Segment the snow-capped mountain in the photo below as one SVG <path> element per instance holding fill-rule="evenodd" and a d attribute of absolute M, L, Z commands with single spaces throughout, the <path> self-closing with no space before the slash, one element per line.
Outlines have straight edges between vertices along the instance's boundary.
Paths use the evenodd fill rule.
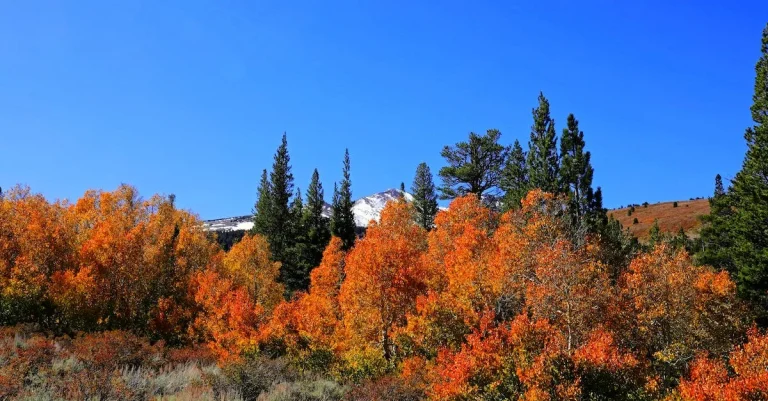
<path fill-rule="evenodd" d="M 367 227 L 372 219 L 378 222 L 382 210 L 387 202 L 398 200 L 404 194 L 406 201 L 413 201 L 413 196 L 406 192 L 404 193 L 397 189 L 388 189 L 388 190 L 370 195 L 359 199 L 355 201 L 352 209 L 354 214 L 355 222 L 358 227 Z M 250 230 L 253 226 L 252 215 L 239 216 L 209 220 L 204 222 L 206 230 L 221 231 L 229 231 Z M 326 203 L 323 214 L 326 218 L 331 216 L 331 206 Z"/>
<path fill-rule="evenodd" d="M 402 192 L 398 189 L 390 189 L 359 199 L 355 201 L 352 209 L 355 217 L 355 222 L 358 227 L 367 227 L 371 220 L 379 220 L 381 212 L 388 201 L 395 201 L 399 199 L 404 195 L 406 200 L 410 203 L 414 199 L 412 195 L 406 192 Z"/>

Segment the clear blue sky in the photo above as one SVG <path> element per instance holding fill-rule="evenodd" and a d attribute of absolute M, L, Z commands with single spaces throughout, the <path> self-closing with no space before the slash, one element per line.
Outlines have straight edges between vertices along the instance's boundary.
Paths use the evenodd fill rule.
<path fill-rule="evenodd" d="M 249 213 L 254 203 L 260 170 L 271 165 L 273 153 L 286 130 L 297 185 L 306 189 L 313 167 L 319 168 L 328 200 L 334 181 L 340 179 L 344 147 L 351 149 L 353 194 L 358 197 L 411 181 L 417 163 L 427 161 L 435 173 L 441 167 L 440 148 L 466 138 L 468 132 L 499 128 L 507 145 L 517 138 L 527 145 L 532 110 L 540 89 L 549 97 L 559 133 L 570 111 L 579 119 L 593 157 L 596 184 L 603 187 L 606 206 L 709 196 L 716 172 L 731 178 L 740 168 L 745 147 L 742 133 L 750 122 L 749 109 L 761 31 L 768 19 L 767 1 L 564 1 L 560 2 L 484 1 L 267 1 L 80 1 L 0 1 L 0 186 L 24 183 L 51 199 L 76 198 L 90 188 L 114 189 L 121 181 L 135 185 L 143 195 L 176 193 L 178 205 L 210 218 Z"/>

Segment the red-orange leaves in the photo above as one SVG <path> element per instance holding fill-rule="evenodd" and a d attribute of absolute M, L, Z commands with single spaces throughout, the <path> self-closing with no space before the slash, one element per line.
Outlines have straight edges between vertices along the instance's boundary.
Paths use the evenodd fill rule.
<path fill-rule="evenodd" d="M 611 294 L 606 273 L 602 265 L 589 259 L 585 252 L 572 249 L 572 244 L 560 239 L 551 248 L 545 247 L 537 249 L 535 257 L 534 278 L 526 285 L 526 305 L 536 319 L 547 319 L 562 331 L 568 351 L 578 346 L 592 327 L 601 322 L 605 314 L 605 305 Z"/>
<path fill-rule="evenodd" d="M 255 348 L 259 339 L 258 329 L 266 320 L 271 312 L 282 298 L 283 286 L 276 282 L 279 272 L 279 263 L 274 263 L 269 260 L 268 246 L 266 240 L 259 236 L 245 236 L 238 244 L 234 245 L 228 254 L 222 258 L 222 266 L 213 266 L 205 271 L 197 274 L 193 283 L 194 299 L 200 309 L 193 326 L 193 333 L 199 338 L 204 340 L 223 359 Z"/>
<path fill-rule="evenodd" d="M 347 257 L 345 269 L 346 277 L 341 287 L 339 298 L 343 319 L 344 334 L 342 338 L 347 345 L 358 350 L 376 349 L 385 360 L 389 360 L 396 355 L 391 335 L 394 328 L 405 323 L 406 313 L 413 310 L 417 296 L 425 292 L 425 273 L 421 263 L 421 258 L 426 244 L 424 230 L 413 222 L 410 206 L 403 202 L 389 202 L 383 211 L 380 223 L 371 225 L 368 229 L 365 238 L 357 242 Z"/>
<path fill-rule="evenodd" d="M 324 252 L 320 265 L 311 271 L 310 278 L 310 290 L 313 295 L 320 296 L 327 299 L 335 301 L 344 278 L 344 273 L 345 253 L 342 248 L 343 244 L 340 238 L 333 236 L 330 241 Z"/>
<path fill-rule="evenodd" d="M 238 356 L 241 352 L 254 349 L 257 344 L 258 338 L 257 328 L 262 323 L 264 316 L 264 309 L 253 301 L 245 288 L 234 286 L 232 281 L 222 277 L 211 270 L 196 274 L 193 284 L 195 288 L 195 301 L 199 306 L 201 310 L 194 322 L 192 329 L 194 337 L 207 343 L 210 348 L 222 359 Z"/>
<path fill-rule="evenodd" d="M 683 400 L 700 401 L 743 401 L 768 399 L 768 335 L 759 333 L 754 327 L 748 334 L 748 342 L 731 353 L 729 360 L 734 375 L 730 375 L 725 363 L 721 360 L 707 358 L 705 354 L 700 354 L 691 367 L 689 378 L 681 380 L 678 391 Z"/>
<path fill-rule="evenodd" d="M 574 353 L 574 361 L 579 368 L 594 368 L 613 372 L 634 367 L 639 363 L 633 355 L 620 351 L 615 343 L 613 335 L 608 331 L 601 329 L 597 329 L 589 335 L 588 339 L 585 344 Z"/>

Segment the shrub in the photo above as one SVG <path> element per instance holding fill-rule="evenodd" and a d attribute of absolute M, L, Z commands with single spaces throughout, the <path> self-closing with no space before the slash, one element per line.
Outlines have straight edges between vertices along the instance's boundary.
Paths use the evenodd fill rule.
<path fill-rule="evenodd" d="M 274 385 L 282 383 L 295 381 L 298 377 L 297 373 L 288 363 L 285 358 L 269 359 L 261 357 L 246 357 L 246 358 L 232 362 L 224 366 L 224 371 L 228 381 L 234 385 L 240 392 L 245 400 L 254 400 L 261 395 L 271 390 Z"/>
<path fill-rule="evenodd" d="M 637 218 L 634 218 L 633 223 L 634 224 L 639 224 L 639 222 Z"/>
<path fill-rule="evenodd" d="M 351 389 L 346 395 L 344 400 L 351 401 L 417 401 L 427 398 L 423 392 L 409 385 L 400 378 L 391 376 L 386 376 L 375 380 L 367 381 Z"/>
<path fill-rule="evenodd" d="M 285 382 L 274 385 L 269 392 L 261 395 L 258 399 L 260 401 L 334 401 L 341 400 L 345 392 L 345 388 L 336 382 L 327 380 L 315 380 L 312 381 Z"/>
<path fill-rule="evenodd" d="M 676 201 L 674 202 L 673 203 L 673 207 L 676 208 L 678 207 L 678 202 Z"/>

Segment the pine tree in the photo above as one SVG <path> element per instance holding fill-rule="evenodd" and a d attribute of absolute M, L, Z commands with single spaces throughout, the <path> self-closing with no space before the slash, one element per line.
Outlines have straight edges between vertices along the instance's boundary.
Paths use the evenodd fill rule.
<path fill-rule="evenodd" d="M 306 232 L 306 237 L 308 257 L 306 263 L 311 269 L 319 265 L 324 251 L 328 244 L 331 236 L 330 232 L 329 219 L 322 214 L 325 206 L 324 195 L 322 184 L 319 179 L 319 174 L 317 169 L 315 169 L 312 176 L 311 181 L 306 194 L 307 202 L 303 215 L 303 225 Z"/>
<path fill-rule="evenodd" d="M 501 179 L 501 173 L 506 159 L 507 149 L 498 143 L 501 134 L 499 130 L 489 129 L 484 136 L 470 132 L 468 142 L 460 142 L 453 146 L 445 146 L 441 153 L 448 165 L 440 169 L 439 174 L 444 184 L 440 187 L 441 198 L 450 199 L 468 194 L 474 194 L 480 198 L 485 198 L 489 203 L 493 203 L 499 191 L 498 187 Z"/>
<path fill-rule="evenodd" d="M 290 229 L 292 217 L 289 203 L 293 194 L 293 176 L 291 172 L 290 160 L 287 144 L 287 137 L 283 133 L 281 144 L 276 151 L 270 177 L 271 200 L 270 231 L 267 237 L 269 241 L 271 251 L 275 259 L 283 263 L 281 270 L 281 278 L 289 275 L 286 271 L 293 267 L 287 265 L 286 251 L 292 244 L 292 238 L 290 234 Z"/>
<path fill-rule="evenodd" d="M 649 230 L 649 246 L 651 249 L 660 244 L 665 240 L 664 235 L 661 231 L 660 227 L 657 220 L 655 220 L 653 226 Z"/>
<path fill-rule="evenodd" d="M 303 202 L 300 189 L 297 188 L 296 192 L 290 207 L 290 222 L 287 230 L 291 240 L 285 252 L 283 264 L 290 268 L 282 269 L 281 278 L 289 298 L 294 292 L 307 289 L 309 285 L 309 276 L 312 266 L 308 263 L 309 255 L 309 249 L 307 237 L 307 227 L 305 226 L 304 213 L 305 208 Z"/>
<path fill-rule="evenodd" d="M 768 156 L 768 24 L 762 34 L 761 56 L 755 66 L 756 74 L 751 112 L 754 125 L 746 130 L 745 137 L 748 148 L 741 169 L 732 181 L 732 188 L 725 197 L 722 205 L 716 205 L 720 213 L 726 213 L 731 203 L 732 207 L 730 222 L 727 226 L 727 235 L 722 238 L 726 243 L 716 245 L 727 249 L 733 260 L 732 268 L 740 295 L 760 306 L 763 319 L 768 318 L 768 237 L 765 233 L 765 226 L 768 219 Z M 723 193 L 722 184 L 717 185 L 716 193 Z"/>
<path fill-rule="evenodd" d="M 559 187 L 558 182 L 559 164 L 557 150 L 557 141 L 554 121 L 550 116 L 550 107 L 549 102 L 541 92 L 538 99 L 539 105 L 532 111 L 534 122 L 531 131 L 527 157 L 528 178 L 531 188 L 538 188 L 550 193 L 559 193 Z"/>
<path fill-rule="evenodd" d="M 420 163 L 417 168 L 413 184 L 411 189 L 413 194 L 414 199 L 413 204 L 415 212 L 415 220 L 420 226 L 427 230 L 431 230 L 434 225 L 434 220 L 438 210 L 437 193 L 436 195 L 432 174 L 429 167 L 426 163 Z"/>
<path fill-rule="evenodd" d="M 503 200 L 503 210 L 515 209 L 521 207 L 521 201 L 530 189 L 528 180 L 526 164 L 526 154 L 523 150 L 518 140 L 515 141 L 503 170 L 500 182 L 500 187 L 505 193 Z"/>
<path fill-rule="evenodd" d="M 348 148 L 345 152 L 343 167 L 343 179 L 339 189 L 334 188 L 333 206 L 333 213 L 331 221 L 331 230 L 333 235 L 339 237 L 342 241 L 344 249 L 347 250 L 353 246 L 356 238 L 355 230 L 356 226 L 354 218 L 351 188 L 350 169 L 350 162 Z"/>
<path fill-rule="evenodd" d="M 732 197 L 728 195 L 724 188 L 721 175 L 717 174 L 715 178 L 715 188 L 713 196 L 709 198 L 710 214 L 700 217 L 703 223 L 698 243 L 700 249 L 696 257 L 697 263 L 711 266 L 728 271 L 735 277 L 736 271 L 731 251 L 733 246 L 730 229 L 732 224 L 733 212 Z"/>
<path fill-rule="evenodd" d="M 254 215 L 253 219 L 254 225 L 252 231 L 253 233 L 268 236 L 270 232 L 271 200 L 271 187 L 268 178 L 268 174 L 265 168 L 262 173 L 260 183 L 257 192 L 257 201 L 254 207 Z"/>
<path fill-rule="evenodd" d="M 586 228 L 587 232 L 594 233 L 599 230 L 598 221 L 602 212 L 602 201 L 596 204 L 592 183 L 594 171 L 590 162 L 591 156 L 590 152 L 585 150 L 584 134 L 579 128 L 579 122 L 571 113 L 567 119 L 567 127 L 563 131 L 561 139 L 560 165 L 560 188 L 568 194 L 570 199 L 569 211 L 573 220 Z"/>

